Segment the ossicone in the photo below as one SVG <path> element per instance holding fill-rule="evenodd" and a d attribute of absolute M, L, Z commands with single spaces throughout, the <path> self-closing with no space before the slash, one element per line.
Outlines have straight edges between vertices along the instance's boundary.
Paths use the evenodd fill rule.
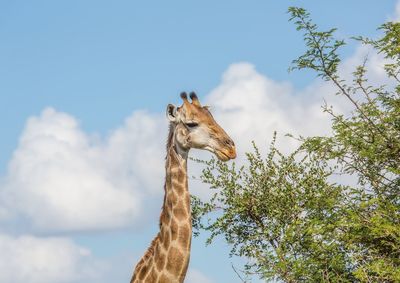
<path fill-rule="evenodd" d="M 185 92 L 181 92 L 180 96 L 183 100 L 187 100 L 188 96 L 187 98 L 187 93 Z"/>
<path fill-rule="evenodd" d="M 193 104 L 197 106 L 201 106 L 197 96 L 195 92 L 192 91 L 190 94 L 190 97 L 192 101 L 192 105 Z"/>

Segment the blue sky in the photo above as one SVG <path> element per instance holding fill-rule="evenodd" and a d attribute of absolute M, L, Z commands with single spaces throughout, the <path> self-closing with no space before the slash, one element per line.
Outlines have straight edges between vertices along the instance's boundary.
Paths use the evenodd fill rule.
<path fill-rule="evenodd" d="M 196 1 L 56 1 L 0 1 L 0 127 L 2 134 L 0 141 L 0 226 L 0 246 L 26 245 L 27 250 L 34 246 L 49 253 L 63 247 L 69 260 L 70 276 L 63 277 L 55 271 L 66 262 L 61 262 L 43 276 L 36 271 L 37 282 L 126 282 L 137 259 L 150 242 L 157 229 L 157 217 L 162 200 L 163 156 L 166 123 L 163 118 L 164 107 L 169 103 L 179 104 L 178 94 L 183 90 L 196 90 L 200 97 L 214 108 L 221 124 L 235 137 L 265 141 L 269 135 L 263 136 L 261 132 L 277 129 L 312 134 L 325 128 L 327 124 L 310 125 L 302 122 L 307 115 L 319 121 L 320 92 L 329 88 L 315 80 L 315 75 L 307 72 L 287 73 L 290 62 L 304 50 L 301 36 L 288 20 L 287 7 L 295 5 L 307 8 L 315 21 L 323 28 L 338 27 L 338 37 L 347 38 L 354 35 L 377 36 L 376 28 L 387 19 L 400 16 L 395 1 Z M 194 240 L 190 282 L 240 282 L 231 270 L 231 261 L 239 264 L 240 260 L 228 258 L 228 250 L 222 239 L 212 246 L 204 248 L 204 236 Z M 361 59 L 362 48 L 354 41 L 343 49 L 345 71 Z M 86 215 L 82 198 L 110 192 L 113 201 L 95 197 Z M 206 197 L 206 188 L 193 181 L 193 189 Z M 23 282 L 23 277 L 4 277 L 0 282 Z M 23 259 L 27 266 L 35 256 L 31 254 Z M 238 102 L 249 105 L 238 110 Z M 200 170 L 197 165 L 191 165 L 194 173 Z M 372 63 L 379 62 L 379 57 L 372 57 Z M 103 274 L 101 280 L 91 273 Z M 110 206 L 100 210 L 102 202 Z M 132 200 L 121 205 L 120 199 Z M 0 267 L 10 267 L 0 260 Z M 266 127 L 264 119 L 271 121 Z M 60 248 L 54 246 L 59 239 Z"/>

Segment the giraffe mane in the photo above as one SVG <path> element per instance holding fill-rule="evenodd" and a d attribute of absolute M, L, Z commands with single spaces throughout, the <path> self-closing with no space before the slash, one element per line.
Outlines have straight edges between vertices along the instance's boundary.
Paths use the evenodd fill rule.
<path fill-rule="evenodd" d="M 169 125 L 169 130 L 167 140 L 166 147 L 167 151 L 167 155 L 168 155 L 168 151 L 171 146 L 172 146 L 174 131 L 175 128 L 172 122 L 170 122 Z"/>

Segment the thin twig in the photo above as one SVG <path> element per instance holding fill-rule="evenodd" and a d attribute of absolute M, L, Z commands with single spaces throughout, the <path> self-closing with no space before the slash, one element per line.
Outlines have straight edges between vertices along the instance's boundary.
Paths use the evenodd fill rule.
<path fill-rule="evenodd" d="M 249 281 L 244 280 L 240 275 L 238 271 L 236 269 L 232 263 L 231 262 L 231 266 L 234 271 L 241 281 L 245 283 Z"/>

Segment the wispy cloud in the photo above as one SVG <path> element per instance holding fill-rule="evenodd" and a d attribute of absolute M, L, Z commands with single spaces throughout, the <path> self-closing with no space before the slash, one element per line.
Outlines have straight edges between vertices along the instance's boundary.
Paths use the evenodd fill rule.
<path fill-rule="evenodd" d="M 397 1 L 395 8 L 395 10 L 394 14 L 391 18 L 390 20 L 397 22 L 399 22 L 400 20 L 400 1 Z"/>

